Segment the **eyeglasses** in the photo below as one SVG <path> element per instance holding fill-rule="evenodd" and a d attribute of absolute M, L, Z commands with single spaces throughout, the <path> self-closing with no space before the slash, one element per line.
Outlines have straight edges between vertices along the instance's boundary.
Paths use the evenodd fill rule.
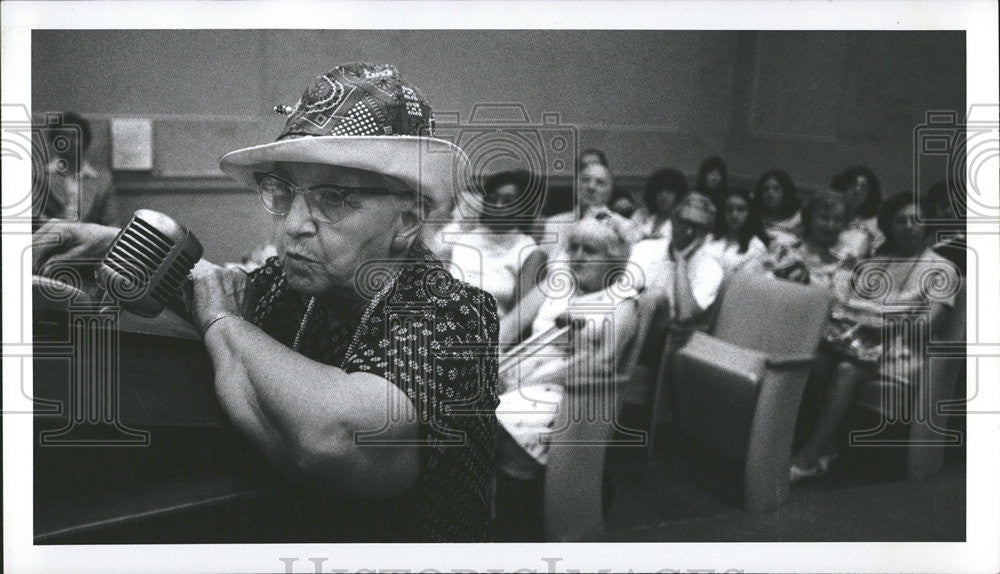
<path fill-rule="evenodd" d="M 343 208 L 349 196 L 359 194 L 402 195 L 402 192 L 396 192 L 383 187 L 352 187 L 333 184 L 320 184 L 306 188 L 300 187 L 274 174 L 261 172 L 255 172 L 254 176 L 263 206 L 271 214 L 285 216 L 289 214 L 296 194 L 303 195 L 312 217 L 319 221 L 328 222 L 335 222 L 343 217 Z"/>

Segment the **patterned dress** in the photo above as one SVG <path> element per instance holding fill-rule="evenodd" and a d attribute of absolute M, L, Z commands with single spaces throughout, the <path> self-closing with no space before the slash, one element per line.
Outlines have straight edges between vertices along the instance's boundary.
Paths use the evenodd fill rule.
<path fill-rule="evenodd" d="M 346 324 L 330 326 L 321 302 L 302 334 L 299 352 L 314 360 L 352 372 L 366 372 L 381 376 L 403 390 L 412 402 L 419 417 L 420 474 L 410 492 L 393 500 L 368 501 L 336 499 L 325 493 L 307 490 L 294 494 L 287 505 L 291 530 L 303 524 L 303 541 L 452 542 L 490 541 L 492 536 L 489 514 L 489 482 L 494 470 L 494 432 L 495 428 L 498 322 L 495 300 L 485 292 L 453 279 L 424 245 L 418 243 L 408 254 L 407 262 L 390 275 L 373 266 L 370 274 L 359 273 L 360 292 L 373 298 L 368 309 Z M 277 340 L 291 347 L 306 311 L 308 298 L 290 291 L 279 261 L 275 256 L 250 276 L 258 302 L 251 320 Z M 376 432 L 368 440 L 379 441 Z"/>

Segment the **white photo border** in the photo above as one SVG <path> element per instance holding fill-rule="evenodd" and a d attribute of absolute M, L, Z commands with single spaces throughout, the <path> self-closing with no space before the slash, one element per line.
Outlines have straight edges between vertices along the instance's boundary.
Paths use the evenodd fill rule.
<path fill-rule="evenodd" d="M 3 416 L 4 567 L 7 572 L 222 572 L 285 571 L 287 559 L 295 558 L 293 572 L 313 572 L 311 557 L 324 559 L 323 572 L 364 570 L 513 571 L 520 569 L 548 572 L 608 570 L 615 571 L 857 571 L 966 572 L 999 570 L 1000 510 L 1000 426 L 997 414 L 968 417 L 967 541 L 963 543 L 656 543 L 440 545 L 218 545 L 34 546 L 32 542 L 32 422 L 30 416 Z M 967 102 L 996 104 L 998 88 L 997 4 L 989 1 L 802 1 L 731 1 L 697 2 L 384 2 L 319 3 L 289 2 L 2 2 L 2 102 L 30 102 L 32 29 L 315 28 L 317 23 L 336 22 L 339 28 L 370 29 L 506 28 L 695 29 L 734 30 L 794 29 L 809 30 L 965 30 L 967 34 Z M 22 305 L 31 306 L 28 276 L 22 272 L 26 249 L 30 249 L 30 223 L 11 223 L 3 228 L 3 329 L 5 356 L 24 331 Z M 1000 317 L 995 291 L 998 279 L 998 229 L 970 222 L 970 245 L 986 265 L 981 276 L 970 279 L 981 293 L 979 339 L 990 343 L 995 355 L 1000 344 L 1000 321 L 986 319 Z M 972 362 L 980 393 L 969 410 L 1000 412 L 999 358 L 983 356 Z M 25 401 L 16 382 L 24 380 L 30 392 L 30 370 L 5 359 L 3 365 L 4 410 L 9 411 Z M 3 196 L 30 185 L 29 163 L 21 162 L 21 169 L 3 173 Z"/>

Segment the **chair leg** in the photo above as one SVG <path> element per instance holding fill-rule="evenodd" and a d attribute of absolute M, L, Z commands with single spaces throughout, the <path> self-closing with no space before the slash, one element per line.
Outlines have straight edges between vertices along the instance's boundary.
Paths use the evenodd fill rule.
<path fill-rule="evenodd" d="M 794 431 L 799 406 L 804 388 L 806 372 L 784 371 L 779 373 L 769 373 L 762 383 L 748 447 L 744 481 L 744 505 L 750 512 L 765 512 L 775 509 L 787 499 L 790 489 L 790 474 L 791 454 Z M 770 421 L 770 424 L 761 424 L 761 421 Z"/>

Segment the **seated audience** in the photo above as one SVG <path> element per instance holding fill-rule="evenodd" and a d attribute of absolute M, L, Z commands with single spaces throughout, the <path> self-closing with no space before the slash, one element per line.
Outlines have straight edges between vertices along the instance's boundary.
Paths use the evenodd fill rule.
<path fill-rule="evenodd" d="M 754 195 L 754 201 L 769 241 L 777 241 L 787 243 L 793 243 L 802 237 L 802 218 L 799 208 L 799 201 L 797 195 L 797 190 L 790 176 L 784 170 L 771 170 L 762 175 L 757 183 Z"/>
<path fill-rule="evenodd" d="M 836 250 L 839 238 L 848 221 L 848 210 L 844 196 L 830 190 L 821 190 L 812 197 L 803 210 L 804 239 L 790 243 L 786 241 L 773 241 L 770 247 L 769 254 L 758 263 L 763 270 L 771 273 L 777 277 L 801 283 L 831 287 L 834 274 L 843 268 L 850 265 Z"/>
<path fill-rule="evenodd" d="M 703 161 L 700 165 L 696 182 L 695 188 L 709 196 L 720 210 L 722 201 L 728 188 L 728 174 L 727 167 L 724 160 L 718 156 L 710 156 Z"/>
<path fill-rule="evenodd" d="M 896 408 L 911 409 L 907 405 L 914 397 L 913 388 L 925 360 L 920 337 L 898 335 L 883 342 L 882 323 L 886 312 L 914 311 L 918 313 L 929 312 L 931 326 L 941 323 L 945 311 L 953 306 L 960 280 L 953 265 L 927 247 L 926 228 L 921 224 L 918 208 L 909 194 L 899 194 L 888 199 L 881 207 L 878 216 L 878 225 L 886 239 L 873 258 L 864 262 L 852 273 L 847 269 L 836 275 L 834 285 L 837 301 L 821 347 L 823 351 L 815 372 L 828 375 L 822 405 L 806 441 L 794 456 L 791 471 L 792 480 L 818 476 L 827 472 L 836 455 L 835 433 L 846 412 L 858 384 L 874 384 L 885 387 L 885 395 Z"/>
<path fill-rule="evenodd" d="M 749 192 L 744 189 L 735 189 L 724 192 L 721 203 L 721 214 L 717 217 L 714 231 L 706 246 L 706 250 L 718 259 L 728 277 L 745 265 L 756 261 L 767 254 L 766 238 L 759 216 L 754 208 Z"/>
<path fill-rule="evenodd" d="M 643 239 L 658 238 L 665 238 L 669 242 L 671 235 L 671 216 L 676 205 L 688 190 L 687 180 L 681 172 L 666 167 L 655 172 L 648 177 L 645 186 L 643 197 L 644 206 L 640 207 L 632 216 L 632 221 L 636 224 Z"/>
<path fill-rule="evenodd" d="M 864 166 L 857 166 L 848 169 L 834 177 L 831 183 L 833 189 L 844 194 L 851 216 L 847 228 L 842 235 L 838 249 L 846 256 L 862 259 L 871 256 L 884 240 L 882 233 L 878 228 L 876 218 L 881 200 L 881 194 L 879 181 L 871 169 Z"/>
<path fill-rule="evenodd" d="M 496 503 L 497 528 L 500 540 L 541 541 L 542 487 L 548 452 L 547 434 L 551 432 L 565 387 L 583 381 L 607 381 L 612 385 L 616 359 L 626 352 L 623 344 L 637 328 L 636 292 L 623 276 L 631 245 L 632 224 L 615 214 L 605 213 L 576 222 L 568 234 L 569 271 L 573 280 L 552 280 L 545 291 L 538 287 L 501 321 L 501 346 L 514 342 L 523 325 L 530 324 L 532 337 L 570 325 L 569 345 L 553 346 L 533 355 L 514 350 L 519 364 L 509 369 L 502 368 L 499 406 L 496 411 L 500 427 L 497 446 L 498 472 Z M 614 331 L 607 332 L 602 325 L 611 318 Z M 534 349 L 530 344 L 519 349 Z"/>
<path fill-rule="evenodd" d="M 523 220 L 519 217 L 530 176 L 525 170 L 499 173 L 488 177 L 484 183 L 485 197 L 478 225 L 457 236 L 444 238 L 451 245 L 450 270 L 455 277 L 482 289 L 494 296 L 501 317 L 511 309 L 520 297 L 529 292 L 539 279 L 546 257 L 532 238 L 522 232 L 519 226 Z"/>
<path fill-rule="evenodd" d="M 45 146 L 53 155 L 45 166 L 45 178 L 41 189 L 42 197 L 33 199 L 32 206 L 34 227 L 39 226 L 50 219 L 54 219 L 111 225 L 116 225 L 118 217 L 116 198 L 109 171 L 95 167 L 88 159 L 92 137 L 90 122 L 73 111 L 63 114 L 63 127 L 78 130 L 79 137 L 66 138 L 66 145 L 59 145 L 55 142 L 46 142 Z M 59 129 L 46 131 L 47 135 L 62 134 L 69 130 Z"/>

